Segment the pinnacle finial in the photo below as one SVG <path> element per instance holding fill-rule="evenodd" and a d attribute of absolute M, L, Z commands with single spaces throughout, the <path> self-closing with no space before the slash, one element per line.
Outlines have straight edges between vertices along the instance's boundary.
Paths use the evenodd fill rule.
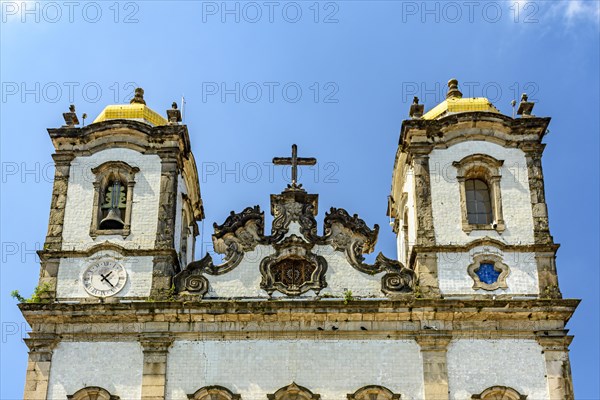
<path fill-rule="evenodd" d="M 462 98 L 462 93 L 458 88 L 458 80 L 454 78 L 448 81 L 448 91 L 446 97 L 447 98 Z"/>
<path fill-rule="evenodd" d="M 134 97 L 130 100 L 130 104 L 143 104 L 145 105 L 146 103 L 143 97 L 144 93 L 144 90 L 141 88 L 136 88 L 135 91 Z"/>

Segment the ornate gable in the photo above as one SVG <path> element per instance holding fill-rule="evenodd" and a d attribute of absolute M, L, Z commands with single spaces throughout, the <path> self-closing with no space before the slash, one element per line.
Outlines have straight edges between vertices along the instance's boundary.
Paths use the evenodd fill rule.
<path fill-rule="evenodd" d="M 372 229 L 356 215 L 351 216 L 345 209 L 331 208 L 324 218 L 323 235 L 317 233 L 318 194 L 308 194 L 300 185 L 294 182 L 280 193 L 271 195 L 271 213 L 274 217 L 270 235 L 264 234 L 264 215 L 259 206 L 249 207 L 238 213 L 232 212 L 222 225 L 214 224 L 213 244 L 216 252 L 225 255 L 223 264 L 215 265 L 209 253 L 203 259 L 191 263 L 174 278 L 175 287 L 180 294 L 205 296 L 210 290 L 210 276 L 219 276 L 230 273 L 237 268 L 243 268 L 246 274 L 252 273 L 247 269 L 253 269 L 260 281 L 259 285 L 262 295 L 273 296 L 276 292 L 288 296 L 299 296 L 311 291 L 318 296 L 329 284 L 329 263 L 335 264 L 337 277 L 330 277 L 339 285 L 348 284 L 343 287 L 334 287 L 329 289 L 337 293 L 357 291 L 350 284 L 360 285 L 360 276 L 371 281 L 375 275 L 380 281 L 378 293 L 372 293 L 371 297 L 394 296 L 412 292 L 415 285 L 415 273 L 397 261 L 389 259 L 380 253 L 372 265 L 364 262 L 364 255 L 373 252 L 377 239 L 379 227 L 375 225 Z M 236 293 L 231 293 L 230 297 L 243 297 Z M 351 273 L 352 268 L 361 274 Z M 355 274 L 349 277 L 343 274 Z"/>

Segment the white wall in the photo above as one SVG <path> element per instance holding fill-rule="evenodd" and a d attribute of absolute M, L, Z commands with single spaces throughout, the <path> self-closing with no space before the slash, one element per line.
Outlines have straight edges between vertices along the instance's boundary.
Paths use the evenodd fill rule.
<path fill-rule="evenodd" d="M 435 149 L 431 152 L 429 162 L 431 178 L 431 189 L 434 226 L 437 244 L 464 244 L 481 237 L 488 236 L 510 244 L 530 244 L 534 243 L 532 210 L 528 179 L 528 174 L 525 156 L 521 150 L 514 148 L 505 148 L 497 144 L 484 141 L 470 141 L 456 144 L 446 149 Z M 459 186 L 456 179 L 457 169 L 451 164 L 473 154 L 486 154 L 504 162 L 501 171 L 502 178 L 500 183 L 503 212 L 506 228 L 502 235 L 493 230 L 479 231 L 475 230 L 468 234 L 462 230 L 462 219 Z"/>
<path fill-rule="evenodd" d="M 491 386 L 508 386 L 527 396 L 527 400 L 544 400 L 549 398 L 545 376 L 545 362 L 541 346 L 534 340 L 481 340 L 464 339 L 451 342 L 447 352 L 450 400 L 466 400 L 471 399 L 471 395 L 480 393 Z"/>
<path fill-rule="evenodd" d="M 118 394 L 122 400 L 140 399 L 142 378 L 143 358 L 141 347 L 138 342 L 60 342 L 53 352 L 49 383 L 48 400 L 64 400 L 66 397 L 87 386 L 98 386 L 107 390 L 112 394 Z"/>
<path fill-rule="evenodd" d="M 535 295 L 539 294 L 537 263 L 533 252 L 503 252 L 490 246 L 483 247 L 479 246 L 468 252 L 461 253 L 443 252 L 437 253 L 439 283 L 442 294 L 447 296 L 451 295 L 496 294 L 516 294 Z M 489 254 L 501 256 L 503 261 L 509 268 L 510 272 L 506 280 L 508 289 L 499 289 L 492 291 L 471 289 L 474 282 L 467 272 L 468 266 L 473 263 L 473 257 L 479 254 Z"/>
<path fill-rule="evenodd" d="M 402 400 L 423 399 L 423 377 L 422 362 L 419 347 L 414 341 L 382 340 L 250 340 L 246 341 L 176 341 L 170 349 L 167 372 L 167 400 L 184 400 L 201 387 L 211 385 L 221 385 L 240 395 L 245 400 L 266 400 L 266 395 L 294 382 L 320 395 L 323 400 L 344 400 L 347 394 L 367 385 L 381 385 L 402 395 Z"/>
<path fill-rule="evenodd" d="M 119 297 L 149 297 L 152 283 L 153 261 L 153 257 L 149 256 L 139 257 L 122 257 L 119 253 L 112 251 L 102 251 L 88 258 L 62 258 L 60 261 L 57 278 L 57 299 L 61 299 L 90 297 L 83 286 L 81 277 L 85 269 L 90 265 L 105 257 L 109 257 L 116 260 L 124 267 L 127 272 L 127 281 L 125 287 L 114 296 Z"/>
<path fill-rule="evenodd" d="M 145 155 L 131 149 L 119 148 L 113 148 L 100 151 L 89 156 L 81 156 L 74 159 L 71 166 L 67 195 L 63 233 L 63 250 L 84 250 L 98 243 L 108 240 L 126 248 L 141 248 L 146 249 L 153 248 L 155 242 L 158 217 L 158 206 L 160 190 L 161 164 L 159 155 Z M 108 161 L 122 161 L 140 169 L 135 178 L 131 222 L 131 234 L 124 240 L 120 235 L 106 236 L 98 236 L 95 240 L 89 236 L 93 210 L 95 176 L 90 170 Z"/>

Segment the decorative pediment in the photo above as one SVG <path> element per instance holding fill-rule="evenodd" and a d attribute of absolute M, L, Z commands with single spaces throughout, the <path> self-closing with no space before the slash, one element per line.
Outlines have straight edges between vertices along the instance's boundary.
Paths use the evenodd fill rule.
<path fill-rule="evenodd" d="M 298 385 L 294 382 L 287 386 L 280 389 L 273 394 L 268 394 L 267 397 L 268 400 L 320 400 L 320 394 L 314 394 L 306 388 Z"/>
<path fill-rule="evenodd" d="M 241 263 L 246 253 L 251 252 L 259 246 L 268 246 L 270 250 L 258 263 L 261 276 L 260 287 L 270 295 L 277 291 L 290 296 L 298 296 L 311 290 L 318 294 L 326 285 L 327 259 L 322 256 L 323 246 L 330 246 L 333 251 L 343 252 L 350 266 L 362 273 L 370 275 L 384 273 L 381 279 L 381 291 L 389 297 L 414 291 L 416 279 L 415 273 L 397 261 L 386 258 L 381 252 L 373 265 L 364 262 L 364 255 L 373 252 L 378 237 L 379 225 L 370 228 L 357 214 L 351 215 L 344 209 L 332 208 L 325 214 L 322 237 L 317 232 L 318 194 L 308 194 L 294 179 L 289 186 L 279 194 L 271 194 L 271 212 L 273 219 L 270 236 L 264 234 L 264 214 L 258 206 L 248 207 L 239 213 L 231 212 L 222 225 L 214 224 L 213 244 L 216 252 L 225 255 L 223 264 L 215 265 L 209 253 L 202 259 L 191 263 L 173 279 L 177 292 L 185 294 L 204 295 L 209 289 L 206 275 L 220 275 L 230 272 Z M 278 163 L 292 163 L 293 167 L 312 160 L 297 158 L 294 147 L 292 158 L 276 159 Z"/>

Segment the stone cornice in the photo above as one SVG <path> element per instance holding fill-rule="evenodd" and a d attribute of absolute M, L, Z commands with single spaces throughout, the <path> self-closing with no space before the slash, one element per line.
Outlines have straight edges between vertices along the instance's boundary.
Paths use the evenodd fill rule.
<path fill-rule="evenodd" d="M 420 148 L 427 144 L 432 148 L 437 147 L 442 147 L 457 143 L 461 141 L 477 139 L 491 141 L 505 146 L 514 147 L 518 143 L 527 142 L 540 143 L 550 122 L 550 118 L 546 117 L 519 118 L 515 119 L 501 114 L 481 112 L 468 112 L 464 113 L 453 114 L 437 120 L 412 119 L 403 121 L 400 134 L 399 146 L 402 150 L 408 146 Z"/>
<path fill-rule="evenodd" d="M 482 238 L 476 239 L 464 244 L 441 244 L 434 246 L 413 246 L 413 252 L 423 253 L 432 252 L 464 252 L 469 251 L 476 247 L 483 246 L 489 246 L 497 248 L 503 251 L 528 252 L 550 252 L 555 253 L 561 245 L 555 243 L 547 244 L 508 244 L 492 238 L 486 237 Z"/>
<path fill-rule="evenodd" d="M 80 257 L 82 258 L 91 256 L 100 251 L 114 251 L 126 257 L 133 256 L 155 256 L 159 255 L 166 256 L 171 256 L 177 259 L 177 252 L 173 249 L 128 249 L 111 242 L 105 241 L 92 246 L 85 250 L 48 250 L 50 249 L 36 251 L 41 260 L 44 261 L 55 258 Z"/>
<path fill-rule="evenodd" d="M 346 302 L 338 300 L 312 300 L 304 301 L 272 300 L 254 301 L 232 300 L 206 300 L 194 302 L 145 302 L 78 304 L 56 303 L 21 303 L 19 307 L 26 319 L 31 325 L 53 323 L 133 322 L 174 321 L 180 322 L 203 321 L 267 321 L 320 320 L 324 316 L 330 319 L 345 321 L 385 320 L 406 321 L 437 320 L 457 322 L 482 321 L 489 319 L 493 321 L 507 320 L 538 321 L 554 320 L 567 322 L 581 300 L 573 299 L 497 300 L 486 299 L 472 300 L 444 299 L 412 299 L 403 300 L 363 300 Z"/>

